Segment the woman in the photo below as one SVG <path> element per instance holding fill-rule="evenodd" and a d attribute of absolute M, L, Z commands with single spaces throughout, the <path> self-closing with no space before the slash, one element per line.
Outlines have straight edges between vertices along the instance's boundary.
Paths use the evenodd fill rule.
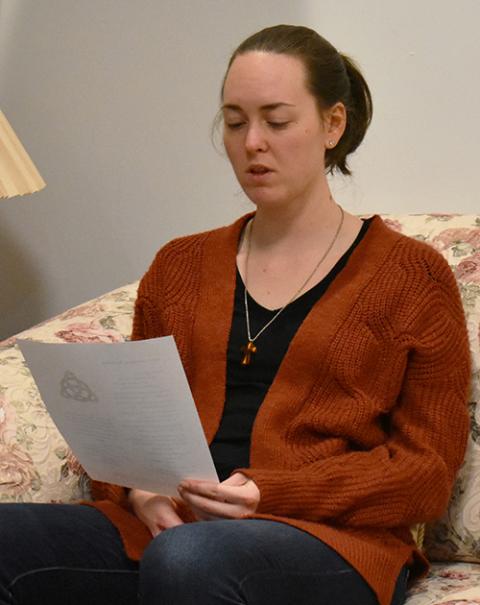
<path fill-rule="evenodd" d="M 372 116 L 369 88 L 355 65 L 311 29 L 277 25 L 245 39 L 232 56 L 222 87 L 224 144 L 236 177 L 257 210 L 224 228 L 175 240 L 162 248 L 139 286 L 132 338 L 139 339 L 174 334 L 220 478 L 220 484 L 184 478 L 177 499 L 133 489 L 94 483 L 94 505 L 5 506 L 0 515 L 2 539 L 0 603 L 59 602 L 59 591 L 68 588 L 69 602 L 134 602 L 138 587 L 141 603 L 183 604 L 265 603 L 397 605 L 404 601 L 407 574 L 419 575 L 427 567 L 408 530 L 413 524 L 437 518 L 447 505 L 455 473 L 463 458 L 468 428 L 466 403 L 469 375 L 469 353 L 462 309 L 455 281 L 445 261 L 432 248 L 389 230 L 378 217 L 363 221 L 345 212 L 332 198 L 325 173 L 337 169 L 348 175 L 347 157 L 361 142 Z M 16 542 L 19 522 L 28 555 L 19 560 Z"/>

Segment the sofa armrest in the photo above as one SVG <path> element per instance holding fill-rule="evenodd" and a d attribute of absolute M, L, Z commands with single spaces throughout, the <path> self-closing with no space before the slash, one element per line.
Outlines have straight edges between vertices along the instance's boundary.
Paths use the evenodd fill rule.
<path fill-rule="evenodd" d="M 46 409 L 20 351 L 15 344 L 16 336 L 0 344 L 0 502 L 69 502 L 90 498 L 90 481 L 51 419 Z M 133 283 L 74 308 L 18 335 L 20 338 L 46 342 L 120 342 L 126 340 L 130 334 L 137 283 Z"/>

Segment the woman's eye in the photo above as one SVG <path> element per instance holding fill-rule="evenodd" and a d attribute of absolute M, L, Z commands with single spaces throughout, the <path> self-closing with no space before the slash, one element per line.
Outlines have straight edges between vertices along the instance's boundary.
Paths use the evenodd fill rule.
<path fill-rule="evenodd" d="M 284 121 L 280 122 L 276 121 L 268 121 L 267 123 L 271 128 L 279 130 L 283 129 L 287 127 L 289 123 L 288 121 Z"/>
<path fill-rule="evenodd" d="M 277 130 L 285 129 L 288 125 L 290 121 L 266 121 L 267 127 Z M 237 122 L 225 122 L 226 128 L 231 131 L 238 130 L 243 127 L 247 123 L 244 121 Z"/>
<path fill-rule="evenodd" d="M 243 122 L 233 122 L 231 123 L 226 123 L 226 127 L 231 130 L 237 130 L 245 123 Z"/>

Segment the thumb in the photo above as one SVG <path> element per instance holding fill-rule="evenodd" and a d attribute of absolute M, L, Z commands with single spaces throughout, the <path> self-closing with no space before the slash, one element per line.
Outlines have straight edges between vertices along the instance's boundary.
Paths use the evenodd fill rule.
<path fill-rule="evenodd" d="M 171 509 L 164 511 L 162 518 L 161 529 L 167 529 L 179 525 L 183 525 L 183 521 L 179 516 L 175 510 Z"/>
<path fill-rule="evenodd" d="M 156 525 L 152 524 L 148 524 L 148 528 L 154 539 L 157 535 L 159 535 L 163 529 Z"/>
<path fill-rule="evenodd" d="M 184 523 L 182 519 L 173 510 L 169 511 L 168 510 L 163 512 L 161 520 L 156 521 L 150 521 L 146 524 L 151 533 L 154 538 L 164 530 L 178 525 L 182 525 Z"/>

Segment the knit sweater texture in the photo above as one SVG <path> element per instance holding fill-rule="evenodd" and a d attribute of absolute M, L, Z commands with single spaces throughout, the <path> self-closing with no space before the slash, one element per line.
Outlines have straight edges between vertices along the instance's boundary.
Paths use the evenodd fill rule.
<path fill-rule="evenodd" d="M 308 315 L 294 337 L 256 417 L 251 436 L 250 468 L 238 469 L 254 480 L 260 491 L 260 502 L 254 518 L 274 519 L 295 526 L 323 540 L 347 560 L 369 582 L 381 605 L 389 605 L 397 576 L 405 562 L 411 566 L 413 576 L 426 572 L 427 562 L 415 546 L 409 528 L 416 523 L 435 520 L 446 510 L 457 469 L 463 460 L 469 424 L 466 402 L 470 375 L 470 357 L 463 310 L 454 276 L 444 258 L 428 245 L 391 231 L 377 215 L 346 265 Z M 207 440 L 210 444 L 219 426 L 225 401 L 226 353 L 232 318 L 236 273 L 236 257 L 240 233 L 251 214 L 238 219 L 233 225 L 175 240 L 162 247 L 140 284 L 135 309 L 132 339 L 144 339 L 174 334 Z M 129 556 L 137 560 L 152 537 L 146 528 L 129 510 L 124 488 L 93 482 L 94 506 L 103 511 L 118 528 Z M 179 510 L 187 519 L 189 511 Z"/>

